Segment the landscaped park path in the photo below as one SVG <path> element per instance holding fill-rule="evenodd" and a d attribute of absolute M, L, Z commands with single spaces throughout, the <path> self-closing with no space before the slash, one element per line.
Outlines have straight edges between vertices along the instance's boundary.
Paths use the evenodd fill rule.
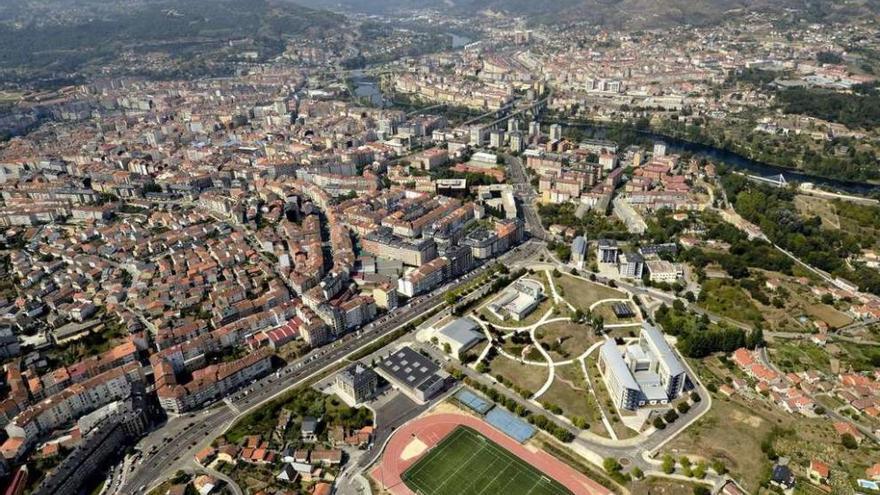
<path fill-rule="evenodd" d="M 519 326 L 506 326 L 492 324 L 495 329 L 504 332 L 506 336 L 518 333 L 528 333 L 533 347 L 537 349 L 544 361 L 539 361 L 511 354 L 500 346 L 487 345 L 483 350 L 478 358 L 471 366 L 474 367 L 485 359 L 492 347 L 502 356 L 529 366 L 548 368 L 547 378 L 540 388 L 531 395 L 530 400 L 536 403 L 541 396 L 549 390 L 556 378 L 556 366 L 580 365 L 591 394 L 598 400 L 586 373 L 585 359 L 601 345 L 601 341 L 591 346 L 580 355 L 571 359 L 559 360 L 554 359 L 536 336 L 537 330 L 546 325 L 554 323 L 571 321 L 569 317 L 552 317 L 555 311 L 552 307 L 546 311 L 537 322 L 529 325 Z M 555 305 L 564 305 L 571 311 L 576 311 L 576 307 L 557 291 L 551 269 L 545 268 L 541 271 L 548 282 L 549 292 Z M 601 304 L 613 302 L 624 302 L 633 303 L 631 294 L 624 290 L 613 289 L 630 297 L 605 298 L 592 302 L 589 307 L 590 312 Z M 599 408 L 603 425 L 612 439 L 617 441 L 617 436 L 603 408 Z M 636 327 L 641 326 L 641 321 L 629 323 L 610 324 L 603 326 L 608 329 L 617 328 Z M 478 315 L 475 319 L 480 326 L 488 341 L 492 343 L 492 334 L 488 331 L 488 326 Z M 589 284 L 602 285 L 579 276 L 565 275 Z M 490 301 L 475 310 L 477 314 L 491 302 Z M 606 340 L 610 338 L 607 334 L 603 336 Z"/>

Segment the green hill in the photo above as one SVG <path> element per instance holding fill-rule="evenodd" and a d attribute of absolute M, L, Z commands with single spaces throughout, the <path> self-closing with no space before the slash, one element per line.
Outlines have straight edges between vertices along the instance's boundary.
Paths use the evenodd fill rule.
<path fill-rule="evenodd" d="M 82 0 L 33 2 L 21 0 L 11 0 L 15 3 L 27 5 L 17 10 L 6 5 L 0 12 L 0 35 L 0 78 L 12 79 L 19 74 L 23 79 L 67 77 L 81 72 L 93 64 L 112 62 L 127 49 L 137 53 L 163 53 L 176 60 L 194 62 L 193 70 L 198 70 L 198 64 L 208 64 L 225 55 L 221 52 L 229 40 L 248 38 L 250 46 L 263 57 L 273 56 L 283 51 L 285 37 L 318 35 L 323 31 L 339 27 L 345 21 L 342 16 L 277 0 L 131 0 L 124 2 Z"/>

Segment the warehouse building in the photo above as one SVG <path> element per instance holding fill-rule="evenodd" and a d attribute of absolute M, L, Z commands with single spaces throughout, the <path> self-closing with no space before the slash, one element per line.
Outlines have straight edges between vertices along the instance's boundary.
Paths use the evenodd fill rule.
<path fill-rule="evenodd" d="M 448 374 L 429 358 L 415 351 L 408 346 L 404 346 L 382 358 L 375 370 L 393 385 L 418 403 L 424 404 L 444 389 Z"/>

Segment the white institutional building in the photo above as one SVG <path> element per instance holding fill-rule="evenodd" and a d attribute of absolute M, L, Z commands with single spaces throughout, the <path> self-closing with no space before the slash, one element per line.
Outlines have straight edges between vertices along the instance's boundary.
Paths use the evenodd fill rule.
<path fill-rule="evenodd" d="M 487 306 L 487 309 L 496 317 L 502 320 L 511 319 L 515 321 L 520 321 L 535 309 L 544 298 L 543 291 L 543 286 L 538 282 L 534 280 L 525 278 L 519 280 L 509 287 L 499 296 Z"/>
<path fill-rule="evenodd" d="M 601 346 L 598 364 L 610 396 L 618 408 L 634 410 L 644 406 L 665 404 L 677 398 L 683 391 L 687 377 L 684 367 L 678 357 L 666 341 L 658 328 L 644 323 L 638 341 L 620 348 L 614 340 L 609 340 Z"/>

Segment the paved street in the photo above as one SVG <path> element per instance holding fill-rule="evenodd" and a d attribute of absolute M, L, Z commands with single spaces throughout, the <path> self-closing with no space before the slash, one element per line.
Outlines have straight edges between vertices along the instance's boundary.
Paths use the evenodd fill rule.
<path fill-rule="evenodd" d="M 479 267 L 460 279 L 437 289 L 429 294 L 415 298 L 406 306 L 363 328 L 360 332 L 349 334 L 335 343 L 315 350 L 274 373 L 258 381 L 249 387 L 246 395 L 241 390 L 228 401 L 219 401 L 210 408 L 170 419 L 139 442 L 138 447 L 143 453 L 143 458 L 116 493 L 124 494 L 143 493 L 180 469 L 199 451 L 220 435 L 239 418 L 273 398 L 317 375 L 344 360 L 351 354 L 377 341 L 441 304 L 445 293 L 466 283 L 485 271 L 496 261 L 511 266 L 534 255 L 540 248 L 540 243 L 528 242 L 499 258 Z"/>
<path fill-rule="evenodd" d="M 526 226 L 526 230 L 535 238 L 545 240 L 548 238 L 542 224 L 535 205 L 536 197 L 534 189 L 529 182 L 528 176 L 523 165 L 522 160 L 518 157 L 510 155 L 504 155 L 503 159 L 507 167 L 510 182 L 514 187 L 515 194 L 521 205 Z"/>
<path fill-rule="evenodd" d="M 376 341 L 441 304 L 445 293 L 468 282 L 492 265 L 491 261 L 459 280 L 442 287 L 427 295 L 413 299 L 408 306 L 328 346 L 318 349 L 254 384 L 245 391 L 241 391 L 205 410 L 173 418 L 142 440 L 137 447 L 145 453 L 143 459 L 115 493 L 141 493 L 187 465 L 195 454 L 241 417 L 267 401 L 319 374 L 358 350 Z M 597 463 L 606 457 L 625 459 L 647 472 L 657 471 L 657 463 L 645 458 L 643 453 L 652 453 L 682 430 L 692 419 L 700 416 L 711 406 L 708 400 L 698 404 L 671 427 L 650 436 L 616 441 L 581 432 L 569 424 L 555 417 L 551 419 L 578 436 L 570 447 Z M 396 428 L 422 413 L 429 407 L 416 405 L 404 397 L 395 397 L 377 411 L 376 448 L 359 457 L 340 483 L 347 489 L 341 493 L 358 493 L 360 484 L 355 475 L 372 462 L 380 453 L 380 447 Z M 532 240 L 497 260 L 512 268 L 526 265 L 545 250 L 543 243 Z M 675 298 L 669 295 L 627 284 L 619 285 L 636 293 L 658 298 L 670 304 Z M 548 415 L 545 411 L 515 394 L 504 392 L 533 413 Z M 462 368 L 468 376 L 485 384 L 492 384 L 491 379 L 468 368 Z M 464 297 L 462 303 L 486 296 L 486 289 L 482 288 Z M 450 314 L 452 308 L 443 308 L 440 315 Z"/>

